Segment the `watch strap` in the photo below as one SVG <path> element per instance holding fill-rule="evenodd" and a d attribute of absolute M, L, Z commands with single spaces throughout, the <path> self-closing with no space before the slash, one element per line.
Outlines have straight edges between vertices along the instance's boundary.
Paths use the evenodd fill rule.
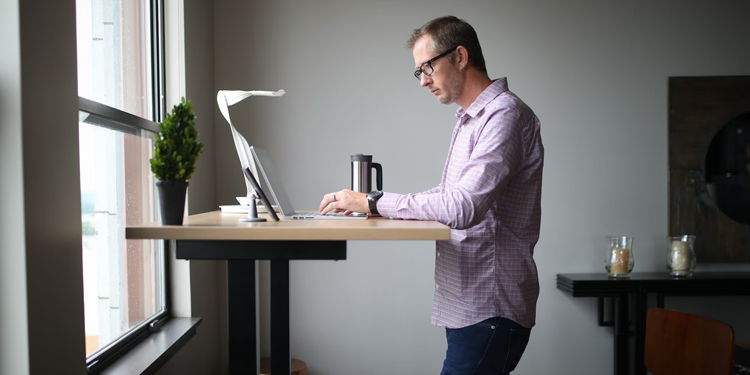
<path fill-rule="evenodd" d="M 368 192 L 367 196 L 370 212 L 371 214 L 378 215 L 379 213 L 377 209 L 377 201 L 382 197 L 383 193 L 380 191 L 373 191 L 369 193 Z"/>

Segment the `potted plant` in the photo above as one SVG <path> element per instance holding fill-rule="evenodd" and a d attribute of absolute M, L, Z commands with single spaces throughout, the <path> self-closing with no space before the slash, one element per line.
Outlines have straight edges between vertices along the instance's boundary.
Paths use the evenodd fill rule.
<path fill-rule="evenodd" d="M 197 139 L 198 133 L 194 121 L 193 105 L 183 97 L 180 103 L 174 106 L 172 111 L 160 125 L 160 133 L 154 137 L 155 143 L 154 157 L 150 159 L 151 169 L 158 181 L 156 183 L 160 200 L 160 207 L 162 223 L 166 225 L 182 225 L 188 181 L 195 171 L 197 160 L 203 146 Z"/>

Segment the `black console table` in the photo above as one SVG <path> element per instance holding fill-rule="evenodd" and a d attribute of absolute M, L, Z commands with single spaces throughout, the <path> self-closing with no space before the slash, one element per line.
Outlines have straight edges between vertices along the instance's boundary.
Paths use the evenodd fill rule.
<path fill-rule="evenodd" d="M 667 272 L 661 273 L 632 273 L 630 278 L 620 279 L 609 278 L 606 273 L 557 274 L 557 288 L 570 294 L 574 297 L 598 297 L 598 325 L 603 326 L 612 326 L 614 330 L 614 373 L 618 375 L 628 375 L 632 366 L 636 375 L 645 375 L 644 358 L 645 332 L 648 293 L 655 293 L 657 298 L 657 307 L 664 307 L 664 297 L 669 296 L 711 296 L 750 295 L 750 272 L 704 273 L 696 273 L 690 278 L 671 278 Z M 610 297 L 609 303 L 613 319 L 605 319 L 605 297 Z M 634 365 L 630 361 L 630 337 L 634 337 Z M 630 314 L 630 304 L 631 298 L 634 305 L 634 314 Z"/>

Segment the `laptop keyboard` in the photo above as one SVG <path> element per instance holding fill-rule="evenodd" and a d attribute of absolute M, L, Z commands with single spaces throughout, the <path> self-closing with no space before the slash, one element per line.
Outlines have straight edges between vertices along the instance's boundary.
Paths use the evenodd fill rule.
<path fill-rule="evenodd" d="M 294 215 L 291 216 L 292 219 L 313 219 L 316 217 L 324 216 L 327 217 L 344 217 L 344 216 L 343 212 L 339 213 L 334 213 L 332 210 L 324 215 L 321 215 L 317 212 L 299 212 Z"/>

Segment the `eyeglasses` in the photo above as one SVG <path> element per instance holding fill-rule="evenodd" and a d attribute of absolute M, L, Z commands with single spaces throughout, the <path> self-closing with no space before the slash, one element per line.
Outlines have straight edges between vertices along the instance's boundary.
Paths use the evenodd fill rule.
<path fill-rule="evenodd" d="M 451 53 L 456 50 L 458 46 L 452 48 L 427 61 L 421 65 L 419 69 L 414 72 L 414 76 L 421 81 L 421 76 L 423 73 L 428 76 L 432 74 L 434 70 L 432 64 L 432 63 L 441 58 Z"/>

